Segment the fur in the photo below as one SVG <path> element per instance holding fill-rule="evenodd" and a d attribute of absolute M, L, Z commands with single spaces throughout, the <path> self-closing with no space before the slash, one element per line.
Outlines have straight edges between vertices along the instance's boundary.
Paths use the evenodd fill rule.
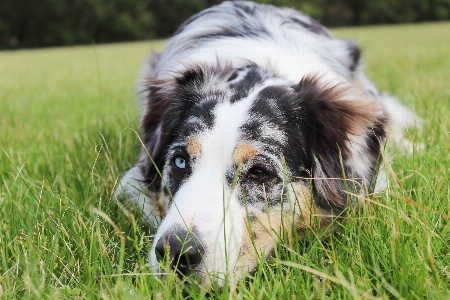
<path fill-rule="evenodd" d="M 414 123 L 413 114 L 390 96 L 380 92 L 364 74 L 360 51 L 353 42 L 334 38 L 328 30 L 301 12 L 243 1 L 228 1 L 194 15 L 179 28 L 162 54 L 151 54 L 142 68 L 138 88 L 143 112 L 141 118 L 142 139 L 145 145 L 136 164 L 122 179 L 115 193 L 142 209 L 145 222 L 157 227 L 149 259 L 155 273 L 165 266 L 176 270 L 182 276 L 193 276 L 206 283 L 216 281 L 220 284 L 225 277 L 237 280 L 257 266 L 260 257 L 268 255 L 274 249 L 281 231 L 294 228 L 301 236 L 305 230 L 310 230 L 314 218 L 324 227 L 333 218 L 358 205 L 359 199 L 372 191 L 376 180 L 379 190 L 387 184 L 382 172 L 378 173 L 381 151 L 389 131 L 395 140 L 406 143 L 402 136 L 404 125 Z"/>

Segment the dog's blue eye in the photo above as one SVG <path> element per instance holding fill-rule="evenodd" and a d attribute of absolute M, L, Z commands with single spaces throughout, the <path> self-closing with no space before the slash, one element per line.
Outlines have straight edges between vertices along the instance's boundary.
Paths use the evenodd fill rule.
<path fill-rule="evenodd" d="M 184 158 L 180 156 L 176 156 L 178 157 L 175 157 L 173 161 L 174 161 L 174 163 L 177 168 L 184 169 L 186 166 L 186 162 Z"/>

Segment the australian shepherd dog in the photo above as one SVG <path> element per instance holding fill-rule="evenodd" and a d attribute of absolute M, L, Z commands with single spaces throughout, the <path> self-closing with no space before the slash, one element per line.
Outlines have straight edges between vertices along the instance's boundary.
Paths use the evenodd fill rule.
<path fill-rule="evenodd" d="M 148 261 L 157 274 L 170 267 L 181 276 L 191 276 L 204 283 L 223 283 L 224 278 L 237 280 L 255 268 L 260 260 L 273 251 L 282 230 L 295 230 L 300 238 L 314 221 L 324 227 L 351 208 L 361 207 L 361 197 L 386 187 L 381 154 L 387 137 L 402 144 L 409 144 L 402 136 L 405 125 L 414 125 L 414 114 L 386 93 L 381 93 L 364 74 L 360 51 L 354 42 L 335 38 L 326 28 L 299 11 L 244 1 L 228 1 L 198 13 L 181 25 L 161 54 L 151 54 L 142 67 L 138 87 L 142 107 L 141 124 L 141 137 L 144 146 L 136 164 L 123 177 L 116 190 L 116 197 L 135 204 L 143 213 L 144 221 L 156 229 Z"/>

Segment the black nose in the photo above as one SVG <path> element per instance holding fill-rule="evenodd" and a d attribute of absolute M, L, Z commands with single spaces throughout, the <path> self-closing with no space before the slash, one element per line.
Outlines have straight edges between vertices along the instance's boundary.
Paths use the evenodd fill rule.
<path fill-rule="evenodd" d="M 201 263 L 204 252 L 204 248 L 201 243 L 198 237 L 198 232 L 195 227 L 188 231 L 180 227 L 174 227 L 176 228 L 169 229 L 158 241 L 155 248 L 156 254 L 158 261 L 163 260 L 169 254 L 170 263 L 171 267 L 183 275 L 187 275 L 191 270 Z"/>

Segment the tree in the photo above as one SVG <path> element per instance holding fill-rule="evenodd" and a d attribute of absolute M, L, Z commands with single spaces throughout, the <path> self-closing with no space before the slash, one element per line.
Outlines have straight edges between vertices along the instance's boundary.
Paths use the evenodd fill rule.
<path fill-rule="evenodd" d="M 38 0 L 0 0 L 0 49 L 19 47 L 44 47 L 48 46 L 114 42 L 167 37 L 173 33 L 180 24 L 194 14 L 210 6 L 220 3 L 222 0 Z M 450 19 L 450 0 L 325 0 L 257 0 L 258 2 L 295 8 L 303 11 L 327 26 L 335 26 L 426 21 Z"/>

